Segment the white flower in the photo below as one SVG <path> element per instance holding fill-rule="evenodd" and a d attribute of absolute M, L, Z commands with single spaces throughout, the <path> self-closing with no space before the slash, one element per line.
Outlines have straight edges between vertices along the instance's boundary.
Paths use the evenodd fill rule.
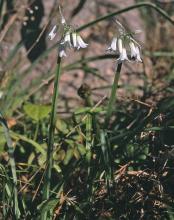
<path fill-rule="evenodd" d="M 136 61 L 138 62 L 142 62 L 140 55 L 140 51 L 139 46 L 135 46 L 135 44 L 131 41 L 129 44 L 131 51 L 131 58 Z"/>
<path fill-rule="evenodd" d="M 126 30 L 121 23 L 117 20 L 116 19 L 116 23 L 118 26 L 118 30 L 119 34 L 115 37 L 113 38 L 110 46 L 107 50 L 117 52 L 117 47 L 118 49 L 119 58 L 117 60 L 120 62 L 133 60 L 133 61 L 142 62 L 141 58 L 140 53 L 141 46 L 138 43 L 132 36 L 141 32 L 138 29 L 134 32 L 130 33 L 126 31 Z M 127 51 L 130 52 L 127 56 Z M 128 47 L 129 45 L 129 49 Z M 130 60 L 129 59 L 130 57 Z"/>
<path fill-rule="evenodd" d="M 142 60 L 140 56 L 140 50 L 138 46 L 135 47 L 137 53 L 136 60 L 137 61 L 142 62 Z"/>
<path fill-rule="evenodd" d="M 59 52 L 58 50 L 59 54 L 59 57 L 63 58 L 61 57 L 66 57 L 67 56 L 65 50 L 65 45 L 63 44 L 59 44 Z"/>
<path fill-rule="evenodd" d="M 131 41 L 129 44 L 131 51 L 131 57 L 132 59 L 136 59 L 137 57 L 137 51 L 134 43 Z"/>
<path fill-rule="evenodd" d="M 89 45 L 87 44 L 83 41 L 83 40 L 80 35 L 77 34 L 77 49 L 79 50 L 81 48 L 85 48 Z"/>
<path fill-rule="evenodd" d="M 123 46 L 122 51 L 120 54 L 119 58 L 116 60 L 120 61 L 118 62 L 121 63 L 126 60 L 129 61 L 125 47 L 124 48 Z"/>
<path fill-rule="evenodd" d="M 80 35 L 79 36 L 76 32 L 72 32 L 71 37 L 72 35 L 71 40 L 72 38 L 72 43 L 73 47 L 78 49 L 83 48 L 85 48 L 89 45 L 87 44 L 83 41 L 83 40 Z"/>
<path fill-rule="evenodd" d="M 66 21 L 64 17 L 62 15 L 61 18 L 61 22 L 63 25 L 66 24 Z"/>
<path fill-rule="evenodd" d="M 60 58 L 65 57 L 67 56 L 65 52 L 65 50 L 60 50 L 59 53 L 59 57 L 62 57 Z"/>
<path fill-rule="evenodd" d="M 48 35 L 50 40 L 53 40 L 55 38 L 56 34 L 57 26 L 55 24 L 54 26 L 50 32 L 49 35 Z"/>
<path fill-rule="evenodd" d="M 70 46 L 68 47 L 72 47 L 71 40 L 70 32 L 68 32 L 65 34 L 64 41 L 63 42 L 68 45 Z"/>
<path fill-rule="evenodd" d="M 78 35 L 74 29 L 69 25 L 67 24 L 63 15 L 62 14 L 60 6 L 59 7 L 59 11 L 61 19 L 61 24 L 63 28 L 63 34 L 62 34 L 60 42 L 58 44 L 58 53 L 59 57 L 65 57 L 67 56 L 66 51 L 68 47 L 68 49 L 75 48 L 79 50 L 81 48 L 86 48 L 88 45 L 83 40 L 80 35 Z M 56 25 L 55 25 L 49 34 L 49 37 L 52 41 L 56 35 L 57 27 Z"/>
<path fill-rule="evenodd" d="M 118 38 L 114 37 L 111 43 L 110 48 L 109 46 L 107 50 L 116 51 L 117 47 L 117 39 Z"/>

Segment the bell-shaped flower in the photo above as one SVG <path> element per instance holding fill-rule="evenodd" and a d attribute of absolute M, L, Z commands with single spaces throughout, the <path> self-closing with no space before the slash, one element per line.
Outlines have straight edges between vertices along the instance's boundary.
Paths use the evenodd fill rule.
<path fill-rule="evenodd" d="M 62 57 L 60 58 L 65 57 L 67 56 L 65 50 L 65 45 L 60 43 L 58 49 L 59 57 Z"/>
<path fill-rule="evenodd" d="M 119 63 L 122 63 L 124 61 L 129 61 L 125 47 L 124 48 L 123 46 L 122 51 L 120 54 L 119 58 L 117 59 Z"/>
<path fill-rule="evenodd" d="M 113 39 L 110 46 L 107 50 L 117 52 L 117 47 L 118 49 L 119 58 L 117 60 L 120 62 L 122 62 L 126 60 L 130 61 L 131 60 L 139 62 L 142 62 L 140 54 L 140 50 L 141 46 L 138 43 L 132 36 L 135 34 L 139 33 L 141 31 L 136 31 L 132 33 L 126 32 L 126 30 L 121 23 L 117 20 L 116 19 L 116 23 L 118 26 L 118 30 L 119 34 L 115 37 Z M 129 57 L 130 59 L 127 58 Z"/>
<path fill-rule="evenodd" d="M 61 24 L 64 25 L 66 24 L 66 21 L 63 15 L 61 13 Z"/>
<path fill-rule="evenodd" d="M 85 48 L 89 45 L 88 44 L 84 42 L 80 35 L 77 34 L 76 38 L 77 42 L 77 49 L 79 50 L 81 48 Z"/>
<path fill-rule="evenodd" d="M 67 47 L 68 49 L 75 48 L 79 50 L 81 48 L 85 48 L 89 45 L 88 44 L 84 42 L 80 35 L 76 33 L 76 32 L 72 27 L 72 26 L 67 24 L 63 15 L 62 14 L 61 9 L 59 6 L 59 11 L 61 18 L 61 24 L 63 28 L 63 31 L 60 42 L 58 43 L 59 57 L 64 57 L 68 56 L 66 54 Z M 49 38 L 52 40 L 53 40 L 56 34 L 57 26 L 55 25 L 49 34 Z"/>
<path fill-rule="evenodd" d="M 72 33 L 69 32 L 65 33 L 64 42 L 64 43 L 70 47 L 72 47 L 71 40 L 71 34 Z"/>
<path fill-rule="evenodd" d="M 135 47 L 137 55 L 136 57 L 136 61 L 141 62 L 142 62 L 142 60 L 140 54 L 140 50 L 138 46 Z"/>
<path fill-rule="evenodd" d="M 139 46 L 135 45 L 134 42 L 131 41 L 129 44 L 131 52 L 131 59 L 132 59 L 138 62 L 142 62 L 140 55 L 140 51 Z"/>
<path fill-rule="evenodd" d="M 114 37 L 111 43 L 110 48 L 109 46 L 107 50 L 114 51 L 116 51 L 117 47 L 117 39 L 118 38 Z"/>
<path fill-rule="evenodd" d="M 137 57 L 137 51 L 134 43 L 131 41 L 129 44 L 131 52 L 131 57 L 132 59 L 136 59 Z"/>
<path fill-rule="evenodd" d="M 56 35 L 57 27 L 55 24 L 54 27 L 53 27 L 48 35 L 49 39 L 52 40 L 54 39 Z"/>

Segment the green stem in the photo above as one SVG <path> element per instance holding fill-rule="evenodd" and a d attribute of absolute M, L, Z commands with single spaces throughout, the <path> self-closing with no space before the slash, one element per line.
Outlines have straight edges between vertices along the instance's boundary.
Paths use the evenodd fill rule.
<path fill-rule="evenodd" d="M 34 136 L 33 140 L 36 141 L 37 139 L 39 128 L 39 120 L 36 125 Z"/>
<path fill-rule="evenodd" d="M 61 59 L 59 56 L 58 60 L 57 69 L 54 82 L 54 88 L 52 102 L 52 108 L 51 112 L 49 129 L 48 140 L 47 159 L 47 164 L 45 177 L 44 181 L 43 196 L 43 200 L 45 200 L 49 199 L 50 193 L 51 172 L 52 171 L 53 163 L 53 152 L 54 138 L 54 134 L 56 119 L 56 110 L 58 102 L 58 95 L 59 89 L 58 91 L 59 83 L 60 74 L 61 64 Z"/>
<path fill-rule="evenodd" d="M 118 83 L 120 76 L 121 69 L 122 65 L 122 63 L 118 63 L 117 69 L 115 74 L 114 81 L 112 87 L 111 94 L 110 96 L 108 105 L 106 114 L 105 123 L 105 127 L 107 127 L 109 123 L 110 118 L 112 114 L 113 109 L 113 105 L 116 100 L 116 94 L 118 87 Z"/>

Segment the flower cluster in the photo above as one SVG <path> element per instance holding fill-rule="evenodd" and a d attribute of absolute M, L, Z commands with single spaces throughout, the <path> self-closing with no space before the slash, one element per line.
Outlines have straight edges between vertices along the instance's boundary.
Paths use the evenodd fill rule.
<path fill-rule="evenodd" d="M 116 52 L 118 51 L 119 55 L 118 62 L 121 63 L 124 61 L 128 61 L 133 60 L 133 61 L 142 62 L 140 54 L 140 50 L 141 48 L 140 46 L 134 38 L 132 37 L 133 33 L 127 33 L 124 28 L 119 21 L 116 21 L 119 27 L 119 36 L 113 38 L 110 46 L 107 50 L 111 51 Z M 137 30 L 134 34 L 138 33 L 138 31 Z M 128 58 L 128 54 L 129 52 L 129 57 L 131 58 Z"/>
<path fill-rule="evenodd" d="M 71 26 L 67 25 L 65 19 L 62 14 L 60 9 L 59 9 L 61 17 L 61 23 L 63 26 L 63 35 L 59 43 L 58 50 L 59 48 L 59 57 L 65 57 L 67 56 L 66 51 L 67 48 L 73 48 L 79 50 L 81 48 L 85 48 L 89 45 L 86 43 L 85 43 L 81 37 Z M 55 38 L 57 31 L 57 25 L 55 25 L 50 32 L 49 35 L 48 34 L 50 40 L 53 40 Z"/>

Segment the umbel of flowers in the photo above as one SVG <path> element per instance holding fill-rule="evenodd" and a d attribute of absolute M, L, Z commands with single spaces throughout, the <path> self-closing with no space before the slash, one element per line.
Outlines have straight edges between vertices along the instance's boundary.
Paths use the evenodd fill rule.
<path fill-rule="evenodd" d="M 111 44 L 107 50 L 120 53 L 119 54 L 119 58 L 117 59 L 119 63 L 122 63 L 124 61 L 133 61 L 142 62 L 140 54 L 140 50 L 141 48 L 137 41 L 133 38 L 133 35 L 139 33 L 139 31 L 135 31 L 134 33 L 128 33 L 122 25 L 117 19 L 116 21 L 117 25 L 119 26 L 118 30 L 119 34 L 118 35 L 113 37 Z"/>
<path fill-rule="evenodd" d="M 59 9 L 61 17 L 61 24 L 63 27 L 63 34 L 60 41 L 58 45 L 58 53 L 59 57 L 66 57 L 67 55 L 67 49 L 69 49 L 73 48 L 78 50 L 81 48 L 85 48 L 89 45 L 88 44 L 84 42 L 82 38 L 71 26 L 67 24 L 65 19 L 63 15 L 62 14 L 60 7 Z M 57 29 L 58 29 L 57 25 L 55 25 L 50 32 L 49 35 L 48 34 L 50 40 L 53 40 L 55 37 L 57 33 Z"/>

